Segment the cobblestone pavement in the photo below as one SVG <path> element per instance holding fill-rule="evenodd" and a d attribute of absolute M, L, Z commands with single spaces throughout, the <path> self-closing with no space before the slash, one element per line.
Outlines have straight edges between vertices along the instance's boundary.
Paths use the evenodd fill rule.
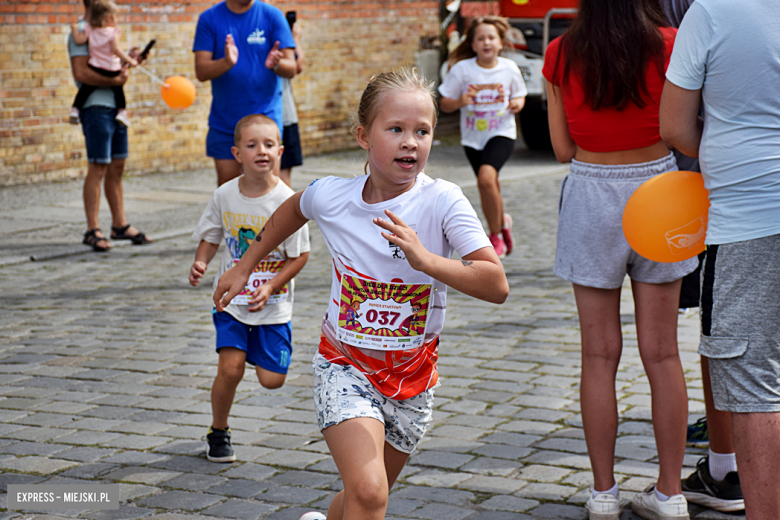
<path fill-rule="evenodd" d="M 0 271 L 0 480 L 4 492 L 8 483 L 120 483 L 122 507 L 114 511 L 8 512 L 5 494 L 0 495 L 0 518 L 170 519 L 207 518 L 296 520 L 307 509 L 325 510 L 341 483 L 318 429 L 312 403 L 310 366 L 329 289 L 329 256 L 314 225 L 312 258 L 298 279 L 293 325 L 295 349 L 290 376 L 281 390 L 263 390 L 249 370 L 240 386 L 230 419 L 239 462 L 217 465 L 204 460 L 204 436 L 210 421 L 209 390 L 217 369 L 207 283 L 194 290 L 185 281 L 196 244 L 178 228 L 192 228 L 213 187 L 213 171 L 130 179 L 126 189 L 139 227 L 169 238 L 144 247 L 119 247 L 107 254 L 84 254 L 34 262 L 25 261 L 33 249 L 44 260 L 46 248 L 37 244 L 51 240 L 50 252 L 72 253 L 81 233 L 81 221 L 68 216 L 80 208 L 78 183 L 1 190 L 0 240 L 5 266 Z M 517 250 L 504 262 L 512 292 L 502 307 L 452 293 L 440 351 L 441 386 L 436 395 L 434 425 L 391 492 L 387 518 L 478 520 L 587 518 L 583 506 L 591 480 L 578 403 L 579 351 L 578 324 L 571 286 L 552 275 L 558 189 L 567 169 L 546 156 L 534 156 L 519 150 L 502 174 L 507 210 L 514 215 Z M 621 419 L 615 466 L 624 500 L 654 481 L 658 467 L 650 416 L 649 387 L 638 356 L 630 290 L 625 286 L 622 311 L 625 346 L 617 383 Z M 688 380 L 691 416 L 703 414 L 697 344 L 697 316 L 691 313 L 680 320 L 681 355 Z M 429 173 L 456 180 L 478 208 L 474 179 L 458 147 L 436 147 Z M 313 159 L 293 175 L 298 188 L 325 172 L 358 173 L 363 166 L 353 153 Z M 704 449 L 688 449 L 682 475 L 690 474 Z M 46 202 L 37 214 L 26 205 L 33 194 Z M 691 506 L 692 517 L 719 518 Z M 67 215 L 70 221 L 46 220 L 43 215 Z M 12 243 L 26 250 L 7 252 Z"/>

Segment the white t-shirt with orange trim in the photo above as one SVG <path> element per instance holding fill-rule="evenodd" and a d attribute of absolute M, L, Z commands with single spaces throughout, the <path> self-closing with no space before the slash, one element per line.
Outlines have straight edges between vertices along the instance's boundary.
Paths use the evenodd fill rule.
<path fill-rule="evenodd" d="M 380 392 L 394 399 L 406 399 L 419 394 L 437 383 L 436 362 L 438 338 L 443 326 L 446 307 L 446 285 L 411 267 L 400 249 L 381 235 L 383 229 L 373 223 L 374 217 L 389 220 L 384 211 L 388 208 L 414 230 L 428 251 L 449 259 L 454 251 L 463 256 L 491 245 L 476 213 L 457 185 L 440 179 L 434 180 L 421 172 L 411 190 L 391 200 L 376 204 L 364 203 L 362 193 L 367 176 L 348 179 L 329 177 L 314 182 L 305 190 L 301 199 L 301 209 L 304 216 L 317 222 L 333 259 L 331 292 L 328 310 L 323 323 L 323 340 L 319 350 L 330 362 L 354 365 L 362 371 Z"/>

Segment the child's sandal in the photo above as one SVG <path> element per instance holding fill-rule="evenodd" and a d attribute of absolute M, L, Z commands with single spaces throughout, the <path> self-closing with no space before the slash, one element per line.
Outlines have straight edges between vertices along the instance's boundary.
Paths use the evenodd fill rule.
<path fill-rule="evenodd" d="M 108 241 L 105 237 L 99 236 L 96 234 L 102 231 L 98 228 L 93 228 L 86 232 L 83 239 L 82 244 L 88 245 L 92 247 L 94 251 L 99 252 L 105 252 L 109 250 Z"/>

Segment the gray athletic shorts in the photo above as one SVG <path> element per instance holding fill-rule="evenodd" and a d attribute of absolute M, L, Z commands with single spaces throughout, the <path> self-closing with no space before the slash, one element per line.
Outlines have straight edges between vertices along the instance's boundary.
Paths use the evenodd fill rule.
<path fill-rule="evenodd" d="M 659 174 L 677 170 L 675 157 L 670 153 L 667 157 L 646 163 L 623 165 L 599 165 L 572 160 L 570 173 L 565 179 L 561 189 L 557 243 L 554 271 L 557 276 L 579 285 L 605 289 L 615 289 L 621 287 L 626 274 L 634 281 L 657 284 L 674 281 L 694 271 L 699 264 L 696 258 L 674 263 L 659 263 L 645 259 L 632 250 L 625 238 L 622 228 L 623 209 L 629 198 L 642 183 Z"/>
<path fill-rule="evenodd" d="M 720 410 L 736 412 L 780 412 L 780 234 L 763 238 L 708 247 L 702 274 L 701 317 L 702 334 L 699 351 L 702 356 L 708 356 L 715 407 Z"/>

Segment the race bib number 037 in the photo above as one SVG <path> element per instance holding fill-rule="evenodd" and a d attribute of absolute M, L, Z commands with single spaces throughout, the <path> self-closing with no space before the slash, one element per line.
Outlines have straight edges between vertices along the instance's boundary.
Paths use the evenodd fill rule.
<path fill-rule="evenodd" d="M 431 284 L 405 284 L 370 281 L 344 274 L 342 278 L 341 297 L 337 335 L 338 340 L 353 346 L 377 350 L 406 350 L 423 346 L 426 323 L 431 296 Z"/>
<path fill-rule="evenodd" d="M 270 280 L 280 272 L 284 264 L 284 261 L 269 261 L 263 260 L 254 269 L 244 290 L 235 297 L 231 302 L 240 305 L 248 305 L 251 298 L 251 293 L 262 285 Z M 269 298 L 267 304 L 274 304 L 286 302 L 288 294 L 288 284 L 285 284 L 280 290 L 273 293 Z M 238 262 L 238 260 L 234 260 L 234 267 Z"/>

